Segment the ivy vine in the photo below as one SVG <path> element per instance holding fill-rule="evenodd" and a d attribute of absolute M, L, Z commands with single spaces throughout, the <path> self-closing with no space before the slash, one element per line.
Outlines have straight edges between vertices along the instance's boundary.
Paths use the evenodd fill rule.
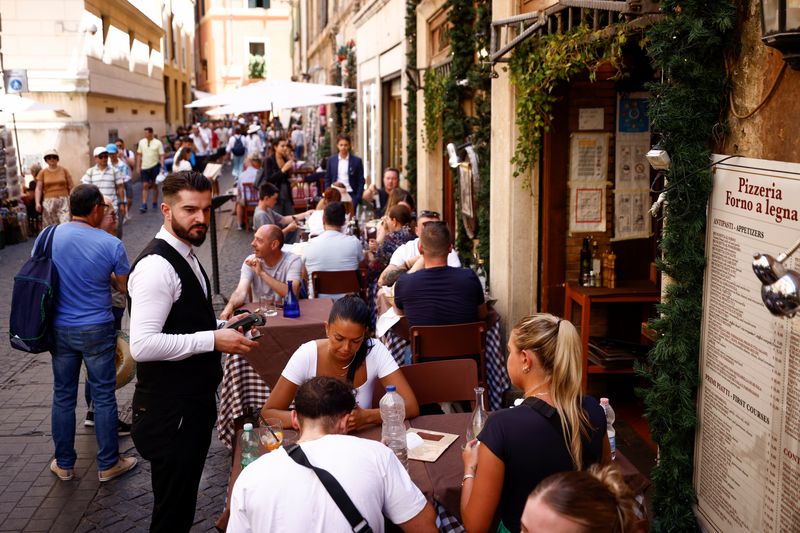
<path fill-rule="evenodd" d="M 433 69 L 429 69 L 425 72 L 424 79 L 424 89 L 425 93 L 423 122 L 424 128 L 423 142 L 425 149 L 429 152 L 434 149 L 439 139 L 439 134 L 442 124 L 443 106 L 446 77 L 439 74 Z"/>
<path fill-rule="evenodd" d="M 339 48 L 337 52 L 337 61 L 335 65 L 335 84 L 348 88 L 356 88 L 357 82 L 356 71 L 357 67 L 356 63 L 355 42 L 356 41 L 352 40 Z M 345 102 L 336 104 L 336 124 L 338 133 L 352 136 L 355 132 L 355 119 L 352 114 L 357 110 L 357 92 L 350 92 L 345 97 Z"/>
<path fill-rule="evenodd" d="M 515 167 L 514 176 L 525 175 L 534 168 L 540 154 L 544 135 L 548 130 L 553 117 L 553 105 L 558 98 L 552 93 L 563 82 L 580 73 L 588 72 L 591 80 L 595 79 L 597 69 L 605 63 L 610 63 L 617 71 L 617 76 L 621 75 L 622 49 L 628 39 L 626 26 L 621 24 L 611 38 L 606 37 L 601 30 L 594 30 L 586 24 L 582 24 L 565 33 L 544 34 L 527 39 L 517 47 L 511 57 L 509 65 L 510 77 L 517 90 L 516 111 L 516 122 L 519 132 L 512 161 Z M 529 187 L 530 183 L 527 177 L 524 186 Z"/>
<path fill-rule="evenodd" d="M 406 151 L 405 176 L 409 184 L 409 189 L 412 195 L 416 195 L 417 173 L 417 87 L 407 82 L 406 91 L 407 98 L 406 105 Z M 407 42 L 406 64 L 415 68 L 417 63 L 417 45 L 416 10 L 419 0 L 406 0 L 405 31 Z"/>

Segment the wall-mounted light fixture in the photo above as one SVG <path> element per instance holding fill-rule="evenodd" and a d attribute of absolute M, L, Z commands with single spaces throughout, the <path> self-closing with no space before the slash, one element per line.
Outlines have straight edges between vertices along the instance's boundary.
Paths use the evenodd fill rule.
<path fill-rule="evenodd" d="M 796 271 L 785 268 L 783 264 L 800 246 L 800 239 L 792 247 L 780 254 L 775 258 L 768 254 L 759 253 L 754 255 L 752 266 L 754 273 L 762 283 L 761 293 L 764 304 L 773 315 L 792 318 L 800 309 L 800 274 Z"/>
<path fill-rule="evenodd" d="M 800 70 L 800 3 L 795 0 L 761 0 L 762 14 L 762 40 L 766 45 L 778 49 L 783 55 L 784 61 L 795 70 Z"/>

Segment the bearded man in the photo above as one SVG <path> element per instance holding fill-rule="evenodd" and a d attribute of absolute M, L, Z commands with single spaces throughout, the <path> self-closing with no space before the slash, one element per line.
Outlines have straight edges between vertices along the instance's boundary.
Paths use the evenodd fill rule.
<path fill-rule="evenodd" d="M 210 181 L 199 172 L 183 171 L 168 175 L 163 184 L 164 203 L 160 205 L 164 220 L 162 228 L 134 262 L 129 278 L 131 354 L 137 362 L 137 383 L 133 399 L 132 438 L 142 458 L 150 461 L 154 502 L 150 532 L 188 532 L 193 524 L 198 489 L 216 418 L 215 393 L 222 376 L 221 352 L 243 354 L 257 344 L 234 329 L 219 328 L 213 308 L 209 280 L 192 249 L 204 242 L 208 228 L 212 199 Z"/>

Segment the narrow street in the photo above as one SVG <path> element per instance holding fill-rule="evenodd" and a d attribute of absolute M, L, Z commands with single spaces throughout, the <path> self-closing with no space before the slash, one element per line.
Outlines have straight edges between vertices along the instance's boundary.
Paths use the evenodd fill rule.
<path fill-rule="evenodd" d="M 153 500 L 148 463 L 139 457 L 130 436 L 120 437 L 119 444 L 121 454 L 138 456 L 140 462 L 133 471 L 117 479 L 101 485 L 98 480 L 95 458 L 96 444 L 93 428 L 83 426 L 86 407 L 83 398 L 83 387 L 79 388 L 76 416 L 76 448 L 78 455 L 74 480 L 67 482 L 60 482 L 49 470 L 49 463 L 53 456 L 50 419 L 52 392 L 52 376 L 49 353 L 34 355 L 12 349 L 7 340 L 13 278 L 30 253 L 34 242 L 30 241 L 0 249 L 0 309 L 0 531 L 102 531 L 107 532 L 148 531 Z M 224 505 L 231 458 L 214 433 L 200 488 L 193 531 L 212 531 L 216 520 Z M 240 232 L 230 222 L 233 204 L 229 202 L 217 211 L 217 229 L 219 252 L 221 293 L 228 296 L 238 281 L 240 264 L 248 252 L 252 232 Z M 124 228 L 123 240 L 131 263 L 161 226 L 162 216 L 151 209 L 143 215 L 136 208 Z M 116 392 L 121 419 L 130 422 L 130 405 L 135 381 Z M 198 250 L 198 257 L 211 278 L 211 234 Z M 223 192 L 232 184 L 227 166 L 226 175 L 219 181 Z M 134 184 L 135 198 L 139 198 L 140 184 Z M 127 312 L 122 327 L 127 328 Z"/>

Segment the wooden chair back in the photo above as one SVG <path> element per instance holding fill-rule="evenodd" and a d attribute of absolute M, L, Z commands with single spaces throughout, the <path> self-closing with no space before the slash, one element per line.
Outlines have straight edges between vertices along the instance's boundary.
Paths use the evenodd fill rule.
<path fill-rule="evenodd" d="M 241 187 L 243 198 L 244 224 L 245 228 L 250 228 L 250 221 L 259 202 L 259 192 L 253 184 L 242 184 Z"/>
<path fill-rule="evenodd" d="M 484 321 L 478 322 L 436 326 L 414 326 L 409 330 L 413 363 L 419 363 L 431 360 L 438 360 L 458 358 L 468 358 L 473 360 L 478 364 L 477 372 L 478 378 L 482 385 L 486 383 L 485 349 L 487 325 Z"/>
<path fill-rule="evenodd" d="M 319 294 L 359 293 L 362 298 L 366 300 L 366 284 L 363 276 L 360 270 L 352 271 L 316 271 L 311 274 L 313 289 L 313 296 L 317 298 Z"/>
<path fill-rule="evenodd" d="M 474 409 L 475 399 L 474 388 L 478 386 L 477 371 L 477 365 L 473 359 L 449 359 L 401 366 L 400 369 L 414 393 L 419 405 L 447 402 L 469 401 Z M 373 408 L 377 408 L 385 390 L 377 385 L 374 389 L 373 402 Z"/>

